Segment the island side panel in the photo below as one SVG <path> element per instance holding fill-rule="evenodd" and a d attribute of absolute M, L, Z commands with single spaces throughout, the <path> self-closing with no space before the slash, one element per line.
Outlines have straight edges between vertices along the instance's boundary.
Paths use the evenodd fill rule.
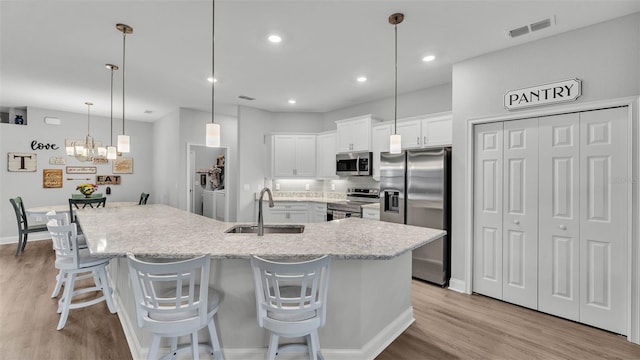
<path fill-rule="evenodd" d="M 332 260 L 326 324 L 320 331 L 320 341 L 326 359 L 340 359 L 349 356 L 368 358 L 372 348 L 376 349 L 382 344 L 389 344 L 399 334 L 389 335 L 388 326 L 402 314 L 411 309 L 411 257 L 409 252 L 389 260 Z M 213 259 L 211 269 L 210 284 L 225 293 L 217 317 L 221 343 L 227 359 L 258 359 L 264 356 L 268 343 L 268 332 L 258 327 L 252 274 L 249 259 Z M 125 330 L 134 358 L 145 357 L 151 341 L 150 335 L 137 327 L 133 296 L 129 282 L 129 273 L 125 257 L 112 260 L 119 265 L 111 268 L 111 276 L 116 279 L 119 314 L 123 319 L 123 325 L 131 328 Z M 206 342 L 207 334 L 202 330 L 199 336 L 201 342 Z M 162 346 L 168 351 L 169 341 L 163 341 Z M 187 342 L 187 337 L 180 342 Z"/>

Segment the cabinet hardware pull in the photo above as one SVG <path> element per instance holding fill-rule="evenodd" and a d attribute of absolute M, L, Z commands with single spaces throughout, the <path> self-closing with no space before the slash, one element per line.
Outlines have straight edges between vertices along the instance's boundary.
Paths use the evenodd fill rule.
<path fill-rule="evenodd" d="M 514 224 L 518 225 L 520 223 L 519 220 L 514 220 L 514 222 L 513 220 Z"/>
<path fill-rule="evenodd" d="M 566 230 L 566 226 L 564 225 L 559 225 L 559 228 L 562 230 Z"/>

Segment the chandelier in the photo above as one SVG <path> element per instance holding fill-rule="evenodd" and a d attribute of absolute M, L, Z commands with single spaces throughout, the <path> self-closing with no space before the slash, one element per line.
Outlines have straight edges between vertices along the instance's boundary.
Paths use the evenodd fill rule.
<path fill-rule="evenodd" d="M 85 105 L 87 105 L 87 134 L 85 138 L 84 142 L 73 142 L 66 147 L 66 151 L 68 156 L 74 156 L 78 160 L 82 162 L 92 161 L 97 156 L 107 156 L 107 149 L 103 147 L 97 147 L 94 139 L 90 133 L 90 107 L 94 104 L 91 102 L 85 102 Z"/>

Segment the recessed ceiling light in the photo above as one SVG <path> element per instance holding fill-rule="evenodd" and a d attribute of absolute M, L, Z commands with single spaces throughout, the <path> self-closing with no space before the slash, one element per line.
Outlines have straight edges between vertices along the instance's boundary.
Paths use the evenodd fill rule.
<path fill-rule="evenodd" d="M 268 40 L 273 43 L 279 43 L 283 40 L 282 39 L 279 35 L 273 34 L 268 37 Z"/>
<path fill-rule="evenodd" d="M 356 79 L 359 82 L 366 82 L 367 80 L 367 78 L 363 76 L 361 76 Z"/>
<path fill-rule="evenodd" d="M 217 80 L 216 78 L 209 77 L 208 76 L 207 81 L 214 83 L 218 81 Z"/>
<path fill-rule="evenodd" d="M 426 56 L 421 60 L 425 62 L 430 62 L 434 60 L 435 60 L 435 56 L 433 55 L 429 55 L 427 56 Z"/>
<path fill-rule="evenodd" d="M 289 99 L 288 102 L 290 104 L 296 104 L 296 100 L 294 99 Z"/>

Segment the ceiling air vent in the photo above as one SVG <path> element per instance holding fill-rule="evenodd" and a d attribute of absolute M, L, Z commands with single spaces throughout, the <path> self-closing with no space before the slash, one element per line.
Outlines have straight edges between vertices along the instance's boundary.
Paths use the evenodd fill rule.
<path fill-rule="evenodd" d="M 508 30 L 507 31 L 509 37 L 513 38 L 528 34 L 532 32 L 538 31 L 555 25 L 555 16 L 553 15 L 546 18 L 532 23 L 528 25 L 523 26 Z"/>
<path fill-rule="evenodd" d="M 537 31 L 542 29 L 547 28 L 551 26 L 551 18 L 546 18 L 546 19 L 530 24 L 530 28 L 532 32 Z"/>
<path fill-rule="evenodd" d="M 237 97 L 244 100 L 246 100 L 250 101 L 255 100 L 255 98 L 243 95 L 241 95 Z"/>
<path fill-rule="evenodd" d="M 521 36 L 529 33 L 529 29 L 528 26 L 524 26 L 522 27 L 521 27 L 514 29 L 508 31 L 510 37 L 514 38 L 515 37 Z"/>

